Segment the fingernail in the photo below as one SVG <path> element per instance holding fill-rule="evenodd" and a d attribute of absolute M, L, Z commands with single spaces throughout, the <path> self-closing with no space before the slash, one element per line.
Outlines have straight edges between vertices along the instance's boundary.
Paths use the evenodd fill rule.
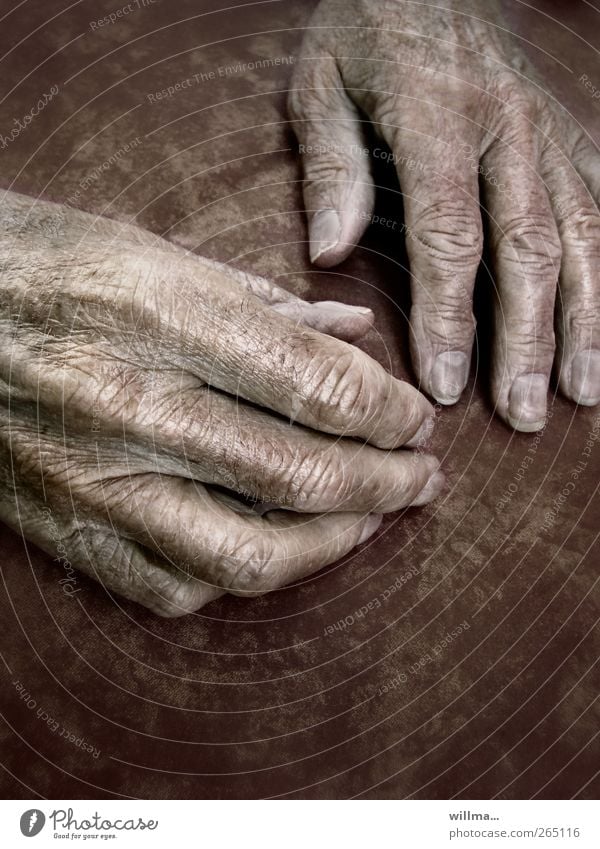
<path fill-rule="evenodd" d="M 421 425 L 413 437 L 405 443 L 405 447 L 410 448 L 417 448 L 425 446 L 428 442 L 432 434 L 435 422 L 435 416 L 428 416 Z"/>
<path fill-rule="evenodd" d="M 443 489 L 445 482 L 445 475 L 438 469 L 430 478 L 428 482 L 409 506 L 414 507 L 426 505 L 439 496 Z"/>
<path fill-rule="evenodd" d="M 548 385 L 548 380 L 544 375 L 532 373 L 518 376 L 513 383 L 509 394 L 508 421 L 513 428 L 523 432 L 534 432 L 543 428 L 546 418 L 546 409 Z"/>
<path fill-rule="evenodd" d="M 355 313 L 363 315 L 367 315 L 372 314 L 371 308 L 354 305 L 347 305 L 347 309 L 351 310 Z"/>
<path fill-rule="evenodd" d="M 432 394 L 439 403 L 447 405 L 456 403 L 465 387 L 468 379 L 469 369 L 469 363 L 465 354 L 457 351 L 443 353 L 437 356 L 431 374 L 431 386 Z"/>
<path fill-rule="evenodd" d="M 592 349 L 588 351 L 581 352 L 574 357 L 571 367 L 570 390 L 571 396 L 576 403 L 587 406 L 593 406 L 600 402 L 600 351 Z"/>
<path fill-rule="evenodd" d="M 310 306 L 314 309 L 324 313 L 330 313 L 335 316 L 367 316 L 372 314 L 372 310 L 366 307 L 352 305 L 334 301 L 324 301 L 322 302 L 313 302 Z"/>
<path fill-rule="evenodd" d="M 309 228 L 310 250 L 310 258 L 313 263 L 317 261 L 320 256 L 328 250 L 336 246 L 340 237 L 341 227 L 339 218 L 337 212 L 333 209 L 323 209 L 314 214 L 310 222 Z"/>
<path fill-rule="evenodd" d="M 357 544 L 362 544 L 374 534 L 379 528 L 383 519 L 383 515 L 374 513 L 369 515 L 364 524 L 363 529 Z"/>

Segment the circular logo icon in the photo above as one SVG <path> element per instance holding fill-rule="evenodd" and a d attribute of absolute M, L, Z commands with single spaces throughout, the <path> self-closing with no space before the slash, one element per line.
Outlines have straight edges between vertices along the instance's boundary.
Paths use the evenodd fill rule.
<path fill-rule="evenodd" d="M 41 832 L 45 824 L 45 815 L 40 809 L 30 809 L 23 813 L 20 820 L 20 825 L 21 831 L 24 836 L 31 837 L 35 836 Z"/>

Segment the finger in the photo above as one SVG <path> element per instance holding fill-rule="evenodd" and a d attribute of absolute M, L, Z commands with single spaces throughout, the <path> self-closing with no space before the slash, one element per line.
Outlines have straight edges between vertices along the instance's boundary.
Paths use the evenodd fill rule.
<path fill-rule="evenodd" d="M 369 308 L 330 301 L 309 303 L 262 277 L 210 260 L 205 260 L 207 264 L 233 277 L 243 289 L 253 294 L 277 312 L 289 318 L 297 324 L 306 326 L 350 342 L 360 339 L 371 329 L 374 321 L 373 313 Z"/>
<path fill-rule="evenodd" d="M 266 416 L 253 431 L 253 440 L 249 439 L 238 417 L 240 409 L 251 415 L 248 405 L 229 396 L 218 402 L 219 394 L 207 392 L 206 383 L 183 368 L 165 367 L 174 352 L 157 353 L 159 365 L 155 371 L 151 360 L 145 368 L 111 361 L 107 364 L 79 359 L 70 368 L 65 362 L 60 365 L 22 348 L 16 341 L 11 347 L 6 373 L 7 385 L 18 386 L 18 400 L 32 409 L 40 409 L 61 417 L 64 413 L 64 398 L 69 397 L 69 431 L 80 431 L 84 438 L 84 449 L 91 439 L 129 437 L 131 454 L 138 445 L 171 452 L 174 458 L 201 463 L 202 445 L 210 446 L 211 453 L 202 470 L 194 470 L 194 476 L 206 480 L 214 464 L 218 442 L 226 454 L 236 437 L 251 459 L 256 444 L 260 446 L 277 417 Z M 336 342 L 349 348 L 347 367 L 354 366 L 355 391 L 352 399 L 350 377 L 339 362 L 331 365 L 331 381 L 336 375 L 341 391 L 343 381 L 348 381 L 347 398 L 334 396 L 335 386 L 320 386 L 321 395 L 310 387 L 289 400 L 286 432 L 266 446 L 276 454 L 277 439 L 291 439 L 289 457 L 294 453 L 299 462 L 301 445 L 309 446 L 306 454 L 308 458 L 330 445 L 311 442 L 318 434 L 304 430 L 302 438 L 289 426 L 297 421 L 323 422 L 321 429 L 356 434 L 361 423 L 353 404 L 370 404 L 372 422 L 370 426 L 363 406 L 362 432 L 383 447 L 426 447 L 433 427 L 433 409 L 426 399 L 406 383 L 395 380 L 376 363 L 351 346 Z M 270 383 L 281 386 L 281 364 L 277 365 Z M 315 333 L 319 346 L 335 340 Z M 285 415 L 285 405 L 276 401 L 270 406 L 278 406 Z M 242 475 L 239 481 L 249 486 L 247 477 Z M 250 459 L 250 469 L 256 468 L 256 463 Z M 363 380 L 371 380 L 371 384 L 363 387 Z M 321 396 L 322 412 L 317 408 Z M 178 466 L 177 474 L 186 473 Z M 361 363 L 363 355 L 367 373 Z"/>
<path fill-rule="evenodd" d="M 546 417 L 548 384 L 555 351 L 554 325 L 554 306 L 561 259 L 561 244 L 546 189 L 538 173 L 540 151 L 537 135 L 527 126 L 517 125 L 504 141 L 495 143 L 483 159 L 484 166 L 499 177 L 495 184 L 485 181 L 486 204 L 489 217 L 490 239 L 496 277 L 498 304 L 495 320 L 495 333 L 492 372 L 492 391 L 498 412 L 514 429 L 531 433 L 543 427 Z"/>
<path fill-rule="evenodd" d="M 588 406 L 596 405 L 600 400 L 600 288 L 598 284 L 598 269 L 600 265 L 600 213 L 585 184 L 566 157 L 555 145 L 546 150 L 542 162 L 544 179 L 547 185 L 562 245 L 562 261 L 559 285 L 559 296 L 556 311 L 557 347 L 556 363 L 560 389 L 576 403 Z"/>
<path fill-rule="evenodd" d="M 162 558 L 133 541 L 122 537 L 112 527 L 87 524 L 75 514 L 67 517 L 46 504 L 40 503 L 20 494 L 15 500 L 2 500 L 1 511 L 2 521 L 54 558 L 60 567 L 62 575 L 58 581 L 65 593 L 72 597 L 80 591 L 75 570 L 82 572 L 100 583 L 106 589 L 140 604 L 161 616 L 174 617 L 193 612 L 222 595 L 222 591 L 178 570 Z"/>
<path fill-rule="evenodd" d="M 294 77 L 288 100 L 288 108 L 298 140 L 304 176 L 304 200 L 309 226 L 310 260 L 323 268 L 337 264 L 349 255 L 364 233 L 373 210 L 375 194 L 369 159 L 369 152 L 360 114 L 346 92 L 334 58 L 328 55 L 320 55 L 316 61 L 313 57 L 300 62 Z"/>
<path fill-rule="evenodd" d="M 395 379 L 368 355 L 347 343 L 296 324 L 263 305 L 254 295 L 241 295 L 237 283 L 220 270 L 209 269 L 196 258 L 182 253 L 167 259 L 162 253 L 154 255 L 149 269 L 134 255 L 122 258 L 123 276 L 141 279 L 133 301 L 130 291 L 94 293 L 100 302 L 95 308 L 110 329 L 110 344 L 102 353 L 96 349 L 86 362 L 83 349 L 73 361 L 50 356 L 44 348 L 24 352 L 17 341 L 5 351 L 11 379 L 40 404 L 54 400 L 55 405 L 83 391 L 89 377 L 105 378 L 123 363 L 136 363 L 140 375 L 186 372 L 204 382 L 321 431 L 360 438 L 386 449 L 421 441 L 419 431 L 429 428 L 434 408 L 408 383 Z M 89 332 L 89 310 L 79 308 L 73 315 L 72 335 L 82 328 Z"/>
<path fill-rule="evenodd" d="M 570 157 L 573 164 L 583 179 L 587 187 L 591 193 L 596 205 L 600 206 L 600 152 L 597 145 L 585 134 L 581 132 L 573 141 L 573 149 Z"/>
<path fill-rule="evenodd" d="M 273 305 L 272 309 L 288 318 L 298 325 L 302 324 L 319 332 L 328 334 L 349 342 L 358 341 L 371 329 L 374 323 L 374 314 L 369 308 L 349 305 L 328 301 L 309 303 L 299 299 L 293 302 L 285 302 Z"/>
<path fill-rule="evenodd" d="M 364 352 L 346 343 L 308 328 L 298 328 L 293 321 L 267 308 L 251 295 L 240 301 L 239 288 L 225 274 L 199 267 L 193 258 L 183 256 L 177 269 L 160 270 L 151 304 L 153 337 L 157 362 L 163 370 L 166 365 L 182 367 L 213 386 L 280 413 L 288 418 L 322 431 L 361 438 L 383 449 L 408 445 L 433 415 L 432 405 L 409 384 L 395 379 Z M 175 274 L 182 284 L 170 289 L 159 282 Z"/>
<path fill-rule="evenodd" d="M 223 591 L 200 580 L 196 577 L 183 571 L 151 551 L 109 529 L 103 531 L 82 529 L 69 542 L 69 549 L 72 553 L 74 566 L 101 584 L 106 589 L 140 604 L 161 616 L 170 618 L 182 616 L 194 612 L 223 595 Z"/>
<path fill-rule="evenodd" d="M 304 577 L 337 560 L 377 531 L 382 517 L 355 513 L 335 513 L 308 517 L 279 511 L 262 516 L 238 514 L 216 499 L 201 485 L 175 477 L 152 475 L 140 476 L 127 487 L 127 497 L 123 497 L 123 482 L 105 482 L 103 489 L 103 506 L 112 523 L 121 528 L 143 545 L 154 550 L 182 570 L 217 588 L 241 595 L 263 593 Z"/>
<path fill-rule="evenodd" d="M 483 242 L 477 173 L 465 160 L 464 149 L 474 147 L 465 144 L 456 155 L 455 144 L 429 138 L 422 140 L 420 151 L 414 150 L 415 138 L 401 130 L 390 131 L 389 126 L 384 132 L 392 144 L 397 163 L 397 170 L 404 200 L 406 247 L 410 263 L 412 305 L 410 319 L 412 361 L 422 388 L 442 404 L 454 404 L 460 398 L 468 379 L 475 328 L 472 303 L 474 283 L 481 256 Z M 427 168 L 422 170 L 407 165 L 416 161 L 428 162 Z"/>
<path fill-rule="evenodd" d="M 23 423 L 21 440 L 35 445 L 35 449 L 52 455 L 53 474 L 65 477 L 65 486 L 70 490 L 82 480 L 97 480 L 108 475 L 133 475 L 151 472 L 175 475 L 227 488 L 252 501 L 311 514 L 331 511 L 390 512 L 409 506 L 421 506 L 438 497 L 445 481 L 436 458 L 421 452 L 385 451 L 350 440 L 341 440 L 289 423 L 200 385 L 188 375 L 156 374 L 151 385 L 124 371 L 115 376 L 115 385 L 87 385 L 87 391 L 70 399 L 70 432 L 67 437 L 51 418 Z M 89 400 L 103 394 L 102 427 L 96 426 L 98 405 Z M 19 450 L 19 436 L 12 437 L 13 450 Z M 89 444 L 92 431 L 95 444 Z"/>
<path fill-rule="evenodd" d="M 112 442 L 125 433 L 123 467 L 138 471 L 155 471 L 187 477 L 228 488 L 249 499 L 291 510 L 315 513 L 335 511 L 388 512 L 429 502 L 439 495 L 444 482 L 438 461 L 430 455 L 405 451 L 388 452 L 350 440 L 338 439 L 284 421 L 205 387 L 185 386 L 167 374 L 160 383 L 156 379 L 143 407 L 131 403 L 138 389 L 134 381 L 120 378 L 121 392 L 112 393 L 115 415 L 104 420 L 103 440 L 98 449 L 100 456 L 107 456 Z M 122 411 L 133 411 L 129 418 L 123 419 Z M 84 432 L 89 423 L 82 416 L 81 421 Z"/>

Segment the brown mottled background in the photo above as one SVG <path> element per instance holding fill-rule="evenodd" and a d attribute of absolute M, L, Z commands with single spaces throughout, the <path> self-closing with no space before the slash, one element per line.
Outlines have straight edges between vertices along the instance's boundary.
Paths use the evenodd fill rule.
<path fill-rule="evenodd" d="M 58 583 L 62 569 L 7 530 L 1 530 L 1 794 L 6 797 L 94 798 L 99 797 L 519 798 L 596 797 L 600 791 L 598 729 L 598 481 L 600 446 L 595 442 L 584 471 L 548 533 L 541 526 L 584 452 L 588 435 L 600 431 L 600 413 L 553 399 L 553 416 L 542 437 L 513 434 L 492 416 L 486 388 L 486 278 L 480 285 L 481 348 L 464 401 L 439 415 L 434 444 L 450 477 L 447 495 L 435 506 L 388 517 L 375 539 L 341 563 L 298 586 L 252 602 L 226 598 L 182 620 L 162 621 L 80 577 L 76 596 L 66 597 Z M 15 9 L 5 0 L 0 5 L 0 132 L 4 133 L 55 83 L 61 89 L 50 105 L 1 155 L 2 185 L 141 224 L 197 251 L 270 276 L 308 297 L 334 297 L 375 307 L 378 325 L 365 347 L 398 374 L 411 377 L 406 354 L 407 275 L 402 245 L 374 227 L 352 258 L 334 272 L 318 273 L 308 267 L 299 167 L 284 108 L 290 65 L 218 76 L 219 66 L 295 54 L 313 2 L 287 0 L 234 5 L 223 0 L 160 0 L 94 32 L 89 23 L 121 5 L 120 0 L 31 0 Z M 510 0 L 510 17 L 559 99 L 599 138 L 600 107 L 577 80 L 584 72 L 600 86 L 600 15 L 589 2 L 538 0 L 538 9 Z M 156 104 L 146 96 L 194 74 L 213 70 L 217 76 Z M 355 614 L 412 567 L 416 574 L 378 608 L 359 618 Z M 65 729 L 100 750 L 95 758 L 37 717 L 38 707 Z M 141 141 L 81 190 L 86 177 L 137 136 Z M 327 626 L 354 614 L 354 624 L 325 636 Z M 27 710 L 13 682 L 21 682 L 37 706 Z M 443 649 L 439 640 L 465 621 L 468 626 Z M 395 194 L 381 189 L 381 207 L 393 208 Z M 523 476 L 518 470 L 526 456 L 534 457 Z M 503 510 L 497 505 L 510 486 L 512 493 Z"/>

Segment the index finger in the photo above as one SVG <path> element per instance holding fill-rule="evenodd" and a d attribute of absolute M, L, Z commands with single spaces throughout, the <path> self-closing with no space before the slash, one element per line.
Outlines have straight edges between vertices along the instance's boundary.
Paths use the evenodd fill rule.
<path fill-rule="evenodd" d="M 361 438 L 378 447 L 391 449 L 403 445 L 411 447 L 430 429 L 433 407 L 425 397 L 406 382 L 396 379 L 367 354 L 347 343 L 294 323 L 291 319 L 271 310 L 252 295 L 241 292 L 235 281 L 218 268 L 208 272 L 191 257 L 182 257 L 175 270 L 171 261 L 169 277 L 176 271 L 176 286 L 165 286 L 158 277 L 155 284 L 156 313 L 152 321 L 165 348 L 161 354 L 217 388 L 282 414 L 291 420 L 328 433 Z"/>

